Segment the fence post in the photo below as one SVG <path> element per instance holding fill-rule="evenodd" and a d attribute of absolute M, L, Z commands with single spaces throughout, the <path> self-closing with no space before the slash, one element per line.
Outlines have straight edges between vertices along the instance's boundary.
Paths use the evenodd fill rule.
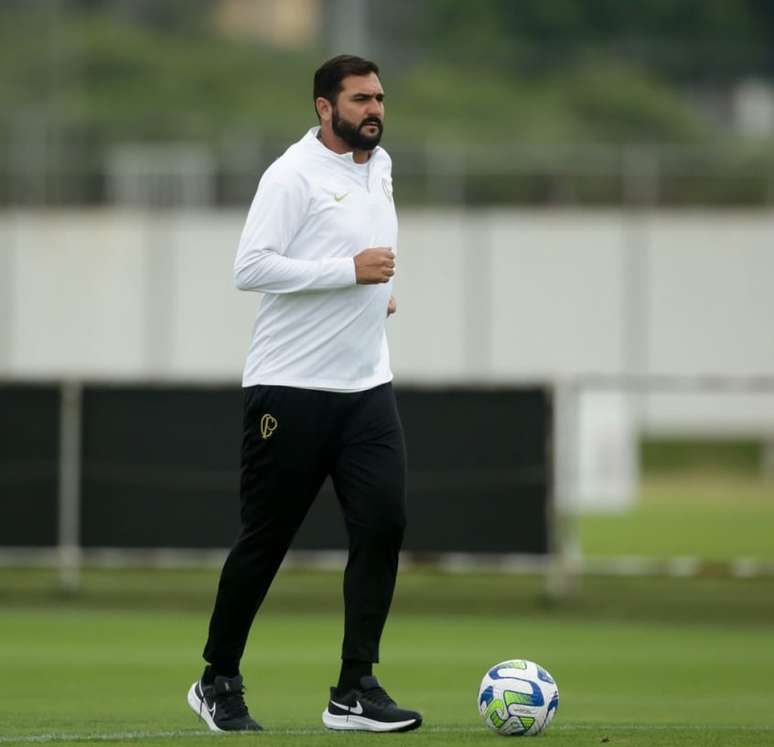
<path fill-rule="evenodd" d="M 58 516 L 58 566 L 60 587 L 66 591 L 75 591 L 80 587 L 81 577 L 81 557 L 80 534 L 82 434 L 82 383 L 74 381 L 67 381 L 62 384 L 60 406 Z"/>
<path fill-rule="evenodd" d="M 577 381 L 565 380 L 554 383 L 553 428 L 553 477 L 551 549 L 551 556 L 546 579 L 546 594 L 550 599 L 559 600 L 571 597 L 577 593 L 582 561 L 578 521 L 578 508 L 576 504 L 578 469 L 580 385 Z"/>

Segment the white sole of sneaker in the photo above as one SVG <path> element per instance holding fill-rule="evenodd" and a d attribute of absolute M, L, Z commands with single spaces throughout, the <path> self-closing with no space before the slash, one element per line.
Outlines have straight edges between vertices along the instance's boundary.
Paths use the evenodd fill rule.
<path fill-rule="evenodd" d="M 384 722 L 376 721 L 352 714 L 346 715 L 337 715 L 329 713 L 327 707 L 322 714 L 322 720 L 326 728 L 333 730 L 348 730 L 377 732 L 406 731 L 414 728 L 419 725 L 416 719 L 410 719 L 405 721 L 395 722 Z"/>
<path fill-rule="evenodd" d="M 210 730 L 219 733 L 225 733 L 224 730 L 219 729 L 214 722 L 204 701 L 197 696 L 196 691 L 197 682 L 194 682 L 189 689 L 187 697 L 187 701 L 191 709 L 196 713 L 199 718 L 205 722 Z"/>

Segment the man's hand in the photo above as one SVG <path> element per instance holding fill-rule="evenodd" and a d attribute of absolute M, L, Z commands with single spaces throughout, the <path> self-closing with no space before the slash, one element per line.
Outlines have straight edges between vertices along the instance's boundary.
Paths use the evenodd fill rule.
<path fill-rule="evenodd" d="M 395 273 L 395 255 L 389 247 L 375 247 L 366 249 L 358 254 L 354 258 L 356 274 L 356 283 L 361 284 L 376 284 L 388 282 Z"/>
<path fill-rule="evenodd" d="M 391 296 L 388 303 L 387 312 L 388 317 L 393 314 L 397 312 L 397 303 L 395 297 Z"/>

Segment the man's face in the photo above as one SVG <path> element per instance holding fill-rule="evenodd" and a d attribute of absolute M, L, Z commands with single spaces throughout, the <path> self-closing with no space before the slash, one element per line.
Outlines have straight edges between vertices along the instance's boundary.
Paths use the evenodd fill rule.
<path fill-rule="evenodd" d="M 366 76 L 347 76 L 342 82 L 342 89 L 332 107 L 332 118 L 331 123 L 333 132 L 354 150 L 371 150 L 377 146 L 382 136 L 384 115 L 384 93 L 377 75 L 372 73 Z"/>

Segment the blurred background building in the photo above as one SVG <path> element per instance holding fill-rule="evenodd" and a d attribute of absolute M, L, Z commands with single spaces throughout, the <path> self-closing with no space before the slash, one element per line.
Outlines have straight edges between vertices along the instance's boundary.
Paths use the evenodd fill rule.
<path fill-rule="evenodd" d="M 170 158 L 190 177 L 191 167 L 213 187 L 197 193 L 166 194 L 169 201 L 242 206 L 257 175 L 312 118 L 310 73 L 325 57 L 344 50 L 371 55 L 381 63 L 389 94 L 389 139 L 406 204 L 527 205 L 615 205 L 630 204 L 764 206 L 773 201 L 774 90 L 772 86 L 774 13 L 769 3 L 746 0 L 673 3 L 657 0 L 624 6 L 613 1 L 544 3 L 490 1 L 476 5 L 449 0 L 379 3 L 368 0 L 39 0 L 5 0 L 0 11 L 3 48 L 0 183 L 0 205 L 100 205 L 121 201 L 124 191 L 111 189 L 112 180 L 128 178 L 113 151 L 145 144 L 149 149 L 145 169 L 138 151 L 131 178 L 154 180 L 154 147 L 161 143 L 195 143 L 201 152 L 188 165 L 182 151 L 165 159 L 164 172 L 174 173 Z"/>

